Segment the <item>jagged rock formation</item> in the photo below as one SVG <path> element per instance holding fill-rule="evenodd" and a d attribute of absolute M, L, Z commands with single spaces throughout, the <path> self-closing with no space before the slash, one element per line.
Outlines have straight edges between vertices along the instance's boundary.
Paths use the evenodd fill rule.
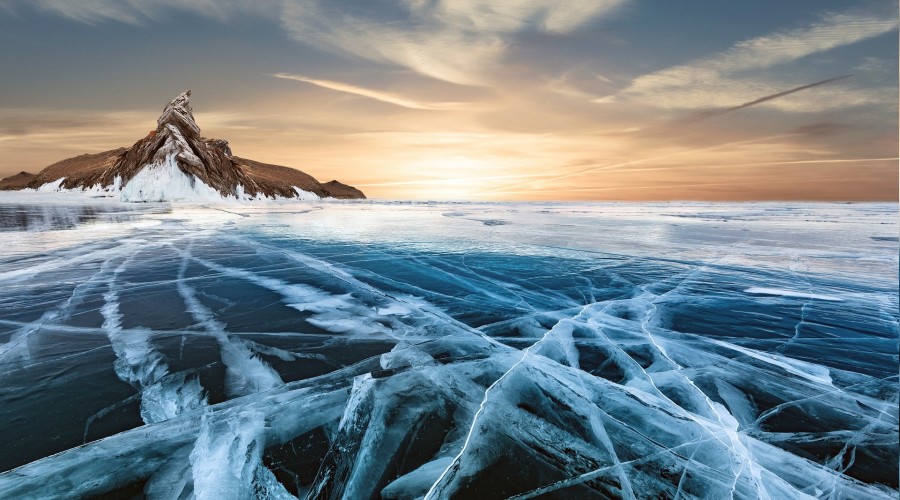
<path fill-rule="evenodd" d="M 12 190 L 21 189 L 27 186 L 30 181 L 34 179 L 37 175 L 22 171 L 15 175 L 0 179 L 0 190 Z"/>
<path fill-rule="evenodd" d="M 132 146 L 90 155 L 83 155 L 61 161 L 47 167 L 27 183 L 28 187 L 35 188 L 62 180 L 59 187 L 66 189 L 82 188 L 86 189 L 105 188 L 121 191 L 124 200 L 147 201 L 190 197 L 192 193 L 215 193 L 227 197 L 300 197 L 310 193 L 320 197 L 349 198 L 366 198 L 361 191 L 334 181 L 323 185 L 311 176 L 295 169 L 268 164 L 233 156 L 227 140 L 203 138 L 193 116 L 189 100 L 191 93 L 189 89 L 167 104 L 157 122 L 157 128 Z"/>

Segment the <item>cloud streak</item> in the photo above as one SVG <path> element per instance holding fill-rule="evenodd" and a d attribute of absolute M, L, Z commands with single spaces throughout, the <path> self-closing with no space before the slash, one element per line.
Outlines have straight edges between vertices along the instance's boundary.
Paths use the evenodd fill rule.
<path fill-rule="evenodd" d="M 394 93 L 370 89 L 340 82 L 312 78 L 303 75 L 284 73 L 270 75 L 275 78 L 303 82 L 319 87 L 335 91 L 354 95 L 410 109 L 423 110 L 442 110 L 460 108 L 460 103 L 430 103 L 413 100 Z"/>
<path fill-rule="evenodd" d="M 192 12 L 219 21 L 224 21 L 238 16 L 250 14 L 261 15 L 274 12 L 280 3 L 275 0 L 264 0 L 256 2 L 245 2 L 238 0 L 86 0 L 75 2 L 64 0 L 36 0 L 32 2 L 17 0 L 9 0 L 9 4 L 28 5 L 80 22 L 91 24 L 107 21 L 112 21 L 140 25 L 148 21 L 160 19 L 166 12 L 176 10 Z"/>

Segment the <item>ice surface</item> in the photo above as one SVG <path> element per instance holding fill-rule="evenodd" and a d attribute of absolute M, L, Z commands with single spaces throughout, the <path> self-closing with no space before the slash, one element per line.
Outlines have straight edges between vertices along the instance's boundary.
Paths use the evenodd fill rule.
<path fill-rule="evenodd" d="M 5 245 L 0 248 L 0 439 L 0 498 L 120 497 L 224 498 L 897 498 L 898 491 L 898 251 L 897 204 L 480 204 L 359 202 L 135 204 L 34 193 L 0 194 Z M 191 184 L 172 175 L 179 190 Z"/>

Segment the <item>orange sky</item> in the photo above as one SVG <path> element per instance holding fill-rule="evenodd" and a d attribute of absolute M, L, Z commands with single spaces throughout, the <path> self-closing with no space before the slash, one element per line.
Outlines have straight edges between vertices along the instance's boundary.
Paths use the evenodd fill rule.
<path fill-rule="evenodd" d="M 6 14 L 0 8 L 0 31 L 7 33 L 0 60 L 11 71 L 0 96 L 0 175 L 37 170 L 55 161 L 78 154 L 128 146 L 154 128 L 157 115 L 170 98 L 191 87 L 196 118 L 205 136 L 228 139 L 236 155 L 298 168 L 324 181 L 335 179 L 358 186 L 371 198 L 490 200 L 771 200 L 898 200 L 897 61 L 897 17 L 894 3 L 877 1 L 858 8 L 834 1 L 801 8 L 772 1 L 744 7 L 704 1 L 681 9 L 648 6 L 626 0 L 585 2 L 577 7 L 539 0 L 439 2 L 433 7 L 400 1 L 392 11 L 344 11 L 326 2 L 307 2 L 304 7 L 237 9 L 226 2 L 215 17 L 190 0 L 165 2 L 138 12 L 114 2 L 99 0 L 88 6 L 49 2 L 31 10 L 23 3 Z M 742 21 L 719 29 L 726 19 Z"/>

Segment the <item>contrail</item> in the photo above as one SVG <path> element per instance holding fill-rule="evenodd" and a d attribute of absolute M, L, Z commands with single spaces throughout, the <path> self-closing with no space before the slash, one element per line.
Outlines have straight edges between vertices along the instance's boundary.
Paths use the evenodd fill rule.
<path fill-rule="evenodd" d="M 804 85 L 756 99 L 734 107 L 717 110 L 706 111 L 698 113 L 683 121 L 698 121 L 726 114 L 782 97 L 798 92 L 819 86 L 831 83 L 851 77 L 851 73 Z"/>
<path fill-rule="evenodd" d="M 801 86 L 754 100 L 732 108 L 727 109 L 723 111 L 725 113 L 734 111 L 748 107 L 784 96 L 818 86 L 823 85 L 848 78 L 852 76 L 851 74 L 847 74 L 831 78 L 817 82 Z"/>
<path fill-rule="evenodd" d="M 796 134 L 787 133 L 750 140 L 732 142 L 654 157 L 641 159 L 610 165 L 597 166 L 566 174 L 544 178 L 544 180 L 557 180 L 596 171 L 611 170 L 627 166 L 671 157 L 694 152 L 699 152 L 731 145 L 739 145 L 788 136 Z M 759 98 L 731 108 L 703 112 L 683 121 L 690 122 L 702 120 L 726 114 L 791 94 L 851 77 L 851 73 L 808 84 Z M 481 194 L 501 192 L 515 192 L 509 191 L 532 183 L 526 182 L 506 187 L 481 191 L 475 194 Z"/>

